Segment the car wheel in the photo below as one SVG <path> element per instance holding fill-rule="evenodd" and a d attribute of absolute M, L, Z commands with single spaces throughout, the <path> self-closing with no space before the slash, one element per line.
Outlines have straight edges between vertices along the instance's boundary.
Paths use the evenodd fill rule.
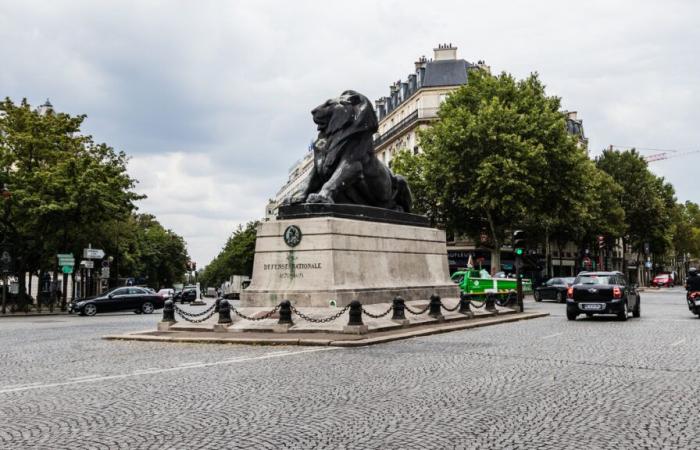
<path fill-rule="evenodd" d="M 633 317 L 635 318 L 639 318 L 641 314 L 640 298 L 638 297 L 637 296 L 636 303 L 636 304 L 633 310 Z"/>
<path fill-rule="evenodd" d="M 144 314 L 149 314 L 153 313 L 154 309 L 155 309 L 153 303 L 149 302 L 145 302 L 142 306 L 142 308 L 141 309 Z"/>
<path fill-rule="evenodd" d="M 83 308 L 83 313 L 88 316 L 92 316 L 96 315 L 97 311 L 96 305 L 92 304 L 86 304 Z"/>
<path fill-rule="evenodd" d="M 541 295 L 538 290 L 533 293 L 534 299 L 536 302 L 540 302 L 542 299 L 541 300 Z"/>
<path fill-rule="evenodd" d="M 623 311 L 619 312 L 617 318 L 622 321 L 626 321 L 628 318 L 628 312 L 629 314 L 628 307 L 626 300 L 623 304 Z"/>
<path fill-rule="evenodd" d="M 556 295 L 556 301 L 559 303 L 564 303 L 564 299 L 563 295 L 561 291 L 558 291 Z"/>
<path fill-rule="evenodd" d="M 572 321 L 575 320 L 576 320 L 578 314 L 574 312 L 571 312 L 567 311 L 566 315 L 568 320 Z"/>

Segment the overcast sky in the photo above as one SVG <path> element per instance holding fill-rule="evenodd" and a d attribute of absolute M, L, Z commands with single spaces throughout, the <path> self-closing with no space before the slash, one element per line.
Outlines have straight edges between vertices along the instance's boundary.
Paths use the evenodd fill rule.
<path fill-rule="evenodd" d="M 315 105 L 350 88 L 375 99 L 388 93 L 389 84 L 410 74 L 419 55 L 431 56 L 437 43 L 451 43 L 458 47 L 458 56 L 472 62 L 484 59 L 494 72 L 507 71 L 521 78 L 537 70 L 551 93 L 563 98 L 563 108 L 580 112 L 593 157 L 609 144 L 684 151 L 700 149 L 697 111 L 700 104 L 700 64 L 698 60 L 700 1 L 536 1 L 315 1 L 59 1 L 0 0 L 0 95 L 17 101 L 26 96 L 36 106 L 49 97 L 57 111 L 89 115 L 83 131 L 131 156 L 130 173 L 139 180 L 138 191 L 148 196 L 139 207 L 185 238 L 191 255 L 200 268 L 217 254 L 236 225 L 263 217 L 266 203 L 286 180 L 289 167 L 302 156 L 316 133 L 309 112 Z M 649 166 L 674 184 L 679 200 L 699 201 L 693 169 L 700 166 L 700 154 L 691 154 L 653 163 Z"/>

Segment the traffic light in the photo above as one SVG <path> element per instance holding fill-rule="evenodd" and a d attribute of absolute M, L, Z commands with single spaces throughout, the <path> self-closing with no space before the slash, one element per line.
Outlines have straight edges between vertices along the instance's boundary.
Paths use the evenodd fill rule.
<path fill-rule="evenodd" d="M 605 237 L 601 235 L 597 237 L 598 245 L 599 248 L 602 249 L 605 247 Z"/>
<path fill-rule="evenodd" d="M 527 246 L 526 238 L 526 234 L 524 230 L 514 230 L 512 239 L 513 243 L 513 248 L 516 255 L 521 256 L 524 254 Z"/>

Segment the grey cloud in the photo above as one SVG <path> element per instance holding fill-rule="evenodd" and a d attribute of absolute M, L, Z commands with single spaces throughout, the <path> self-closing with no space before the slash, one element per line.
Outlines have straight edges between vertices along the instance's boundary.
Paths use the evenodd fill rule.
<path fill-rule="evenodd" d="M 139 189 L 150 197 L 140 205 L 186 238 L 200 265 L 215 255 L 236 223 L 261 217 L 265 203 L 286 179 L 289 166 L 302 156 L 315 133 L 308 111 L 325 99 L 351 87 L 373 98 L 385 95 L 391 82 L 407 77 L 417 56 L 431 55 L 434 44 L 452 41 L 466 60 L 486 60 L 496 72 L 504 70 L 521 77 L 537 70 L 551 93 L 562 96 L 564 108 L 580 111 L 593 155 L 611 143 L 663 148 L 697 148 L 694 108 L 700 101 L 696 44 L 700 39 L 696 24 L 700 6 L 692 2 L 593 1 L 573 6 L 554 1 L 466 3 L 462 2 L 359 1 L 153 2 L 29 1 L 0 3 L 0 60 L 6 63 L 0 73 L 0 95 L 39 103 L 49 96 L 57 108 L 74 114 L 87 113 L 86 132 L 134 156 L 131 171 L 141 179 Z M 689 167 L 697 164 L 697 154 L 651 165 L 677 187 L 679 199 L 697 200 Z M 177 159 L 184 154 L 191 158 L 187 163 Z"/>

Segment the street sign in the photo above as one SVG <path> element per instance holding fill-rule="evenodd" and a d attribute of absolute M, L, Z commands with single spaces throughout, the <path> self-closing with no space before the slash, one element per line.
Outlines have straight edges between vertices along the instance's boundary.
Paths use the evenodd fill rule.
<path fill-rule="evenodd" d="M 103 267 L 101 270 L 101 278 L 106 279 L 110 277 L 110 271 L 109 267 Z"/>
<path fill-rule="evenodd" d="M 67 274 L 69 274 L 73 272 L 73 265 L 63 265 L 62 268 L 62 273 Z"/>
<path fill-rule="evenodd" d="M 58 265 L 63 266 L 74 266 L 75 264 L 75 260 L 72 254 L 57 254 L 58 264 Z"/>
<path fill-rule="evenodd" d="M 101 249 L 87 248 L 83 250 L 83 258 L 88 259 L 100 259 L 104 258 L 105 254 L 103 250 Z"/>
<path fill-rule="evenodd" d="M 93 269 L 94 267 L 94 262 L 91 260 L 82 260 L 80 264 L 83 267 L 89 269 Z"/>

